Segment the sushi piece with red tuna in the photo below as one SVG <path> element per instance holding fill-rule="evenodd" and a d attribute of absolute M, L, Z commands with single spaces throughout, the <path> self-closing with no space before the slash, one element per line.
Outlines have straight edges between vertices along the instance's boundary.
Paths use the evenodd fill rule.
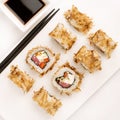
<path fill-rule="evenodd" d="M 72 93 L 73 91 L 80 90 L 80 86 L 83 78 L 83 74 L 78 72 L 73 66 L 70 66 L 70 64 L 68 62 L 66 63 L 59 68 L 55 73 L 53 77 L 52 82 L 53 86 L 57 88 L 60 92 L 60 93 L 64 93 L 68 95 Z"/>
<path fill-rule="evenodd" d="M 39 73 L 40 75 L 44 75 L 45 74 L 54 67 L 54 66 L 59 59 L 59 54 L 56 54 L 52 52 L 49 48 L 40 46 L 38 47 L 31 49 L 33 50 L 28 51 L 28 53 L 26 59 L 26 63 L 28 63 L 32 69 L 33 69 Z"/>

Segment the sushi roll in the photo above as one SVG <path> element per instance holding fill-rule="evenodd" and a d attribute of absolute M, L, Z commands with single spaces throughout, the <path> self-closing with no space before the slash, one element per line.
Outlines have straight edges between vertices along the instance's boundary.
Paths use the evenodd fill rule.
<path fill-rule="evenodd" d="M 90 44 L 95 46 L 96 47 L 101 51 L 104 53 L 107 58 L 110 58 L 111 56 L 112 51 L 116 48 L 117 44 L 117 43 L 112 40 L 113 39 L 109 37 L 106 33 L 101 30 L 98 30 L 95 34 L 91 34 L 89 37 Z"/>
<path fill-rule="evenodd" d="M 92 27 L 93 24 L 91 19 L 86 15 L 82 13 L 78 10 L 78 8 L 73 5 L 71 10 L 66 11 L 64 14 L 65 17 L 68 22 L 78 31 L 83 33 L 87 33 Z"/>
<path fill-rule="evenodd" d="M 80 90 L 80 86 L 83 78 L 83 74 L 79 73 L 73 66 L 70 66 L 70 64 L 68 62 L 66 63 L 60 67 L 59 68 L 55 73 L 53 77 L 52 82 L 53 86 L 59 90 L 61 94 L 64 93 L 68 95 L 69 95 L 74 91 L 78 91 Z"/>
<path fill-rule="evenodd" d="M 64 26 L 64 25 L 60 23 L 58 24 L 57 25 L 53 30 L 54 31 L 52 31 L 48 34 L 54 39 L 66 50 L 68 50 L 72 47 L 76 40 L 76 37 L 69 32 Z"/>
<path fill-rule="evenodd" d="M 12 65 L 10 71 L 10 72 L 8 76 L 10 79 L 11 80 L 19 87 L 25 92 L 28 92 L 30 90 L 34 83 L 34 80 L 25 72 L 21 71 L 18 67 L 19 66 L 16 66 Z"/>
<path fill-rule="evenodd" d="M 49 48 L 40 46 L 38 47 L 31 49 L 33 50 L 28 51 L 28 53 L 26 59 L 26 63 L 28 63 L 32 69 L 33 69 L 38 72 L 41 76 L 45 74 L 54 67 L 54 66 L 59 59 L 60 54 L 54 54 Z"/>
<path fill-rule="evenodd" d="M 48 91 L 46 91 L 43 87 L 41 88 L 39 89 L 41 90 L 34 92 L 33 100 L 37 102 L 39 106 L 43 108 L 51 115 L 55 115 L 56 112 L 62 105 L 61 101 L 55 97 L 49 94 Z"/>
<path fill-rule="evenodd" d="M 79 50 L 74 56 L 74 60 L 76 63 L 80 63 L 83 67 L 91 73 L 95 72 L 97 70 L 101 70 L 102 69 L 101 66 L 101 62 L 100 57 L 96 51 L 94 50 L 89 50 L 85 47 L 87 46 L 82 46 Z"/>

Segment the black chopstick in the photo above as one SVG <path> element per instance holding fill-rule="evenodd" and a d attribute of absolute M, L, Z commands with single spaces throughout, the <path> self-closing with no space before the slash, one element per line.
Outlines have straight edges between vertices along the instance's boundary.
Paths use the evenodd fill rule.
<path fill-rule="evenodd" d="M 39 32 L 44 28 L 44 27 L 52 18 L 60 9 L 57 9 L 56 12 L 54 8 L 50 13 L 41 20 L 33 29 L 33 30 L 30 31 L 23 39 L 9 54 L 0 64 L 0 74 L 10 63 L 10 61 L 11 63 L 13 59 L 24 49 L 27 45 L 38 33 Z"/>

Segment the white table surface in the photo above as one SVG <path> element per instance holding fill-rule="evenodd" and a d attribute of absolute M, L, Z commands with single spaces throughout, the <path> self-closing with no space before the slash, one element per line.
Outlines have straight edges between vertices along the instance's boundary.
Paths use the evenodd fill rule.
<path fill-rule="evenodd" d="M 120 88 L 120 70 L 98 91 L 81 107 L 71 116 L 70 116 L 69 120 L 120 120 L 120 92 L 119 94 Z M 0 11 L 0 52 L 0 59 L 3 55 L 2 52 L 4 49 L 7 53 L 9 50 L 8 48 L 7 50 L 7 46 L 16 44 L 20 38 L 25 34 L 17 28 L 3 13 L 4 12 Z M 2 118 L 0 118 L 0 120 L 2 120 Z"/>

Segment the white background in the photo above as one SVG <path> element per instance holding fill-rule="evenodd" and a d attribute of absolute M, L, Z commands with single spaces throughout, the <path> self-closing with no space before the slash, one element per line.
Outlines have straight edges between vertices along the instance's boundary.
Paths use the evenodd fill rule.
<path fill-rule="evenodd" d="M 120 120 L 120 92 L 119 94 L 120 88 L 120 71 L 118 71 L 115 75 L 115 76 L 110 79 L 102 88 L 98 91 L 84 104 L 79 109 L 68 119 L 71 120 Z M 0 58 L 1 58 L 5 52 L 6 51 L 6 53 L 11 49 L 10 46 L 14 46 L 25 33 L 24 33 L 17 28 L 3 13 L 4 12 L 0 11 L 0 52 Z M 116 7 L 115 5 L 119 6 L 120 4 L 120 3 L 118 0 L 114 0 L 114 3 L 112 7 Z M 105 0 L 107 1 L 102 3 L 106 5 L 106 7 L 109 3 L 109 0 Z M 80 5 L 80 0 L 76 0 L 76 3 L 77 1 Z M 112 9 L 114 14 L 114 10 L 116 10 L 117 9 Z M 120 13 L 120 11 L 117 12 Z M 120 10 L 119 8 L 118 10 Z M 111 24 L 113 24 L 112 22 Z M 118 26 L 120 26 L 119 24 Z M 2 52 L 3 50 L 4 52 Z"/>

